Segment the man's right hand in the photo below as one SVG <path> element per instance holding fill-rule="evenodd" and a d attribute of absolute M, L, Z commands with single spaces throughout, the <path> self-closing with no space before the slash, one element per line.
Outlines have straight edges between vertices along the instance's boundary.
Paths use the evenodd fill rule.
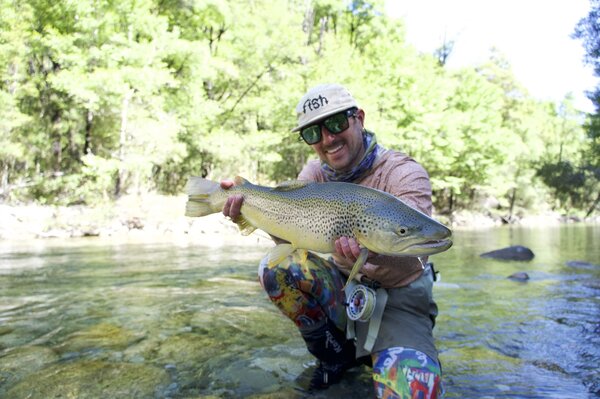
<path fill-rule="evenodd" d="M 223 207 L 222 213 L 223 211 L 224 216 L 229 217 L 233 220 L 237 219 L 241 214 L 241 208 L 243 203 L 244 197 L 240 194 L 236 194 L 228 197 Z M 221 188 L 225 190 L 229 189 L 235 185 L 233 181 L 229 180 L 224 180 L 220 182 Z"/>

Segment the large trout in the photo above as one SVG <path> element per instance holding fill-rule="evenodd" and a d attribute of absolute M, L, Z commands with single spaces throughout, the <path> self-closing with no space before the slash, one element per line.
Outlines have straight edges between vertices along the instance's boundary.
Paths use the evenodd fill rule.
<path fill-rule="evenodd" d="M 221 188 L 219 183 L 198 177 L 191 177 L 187 188 L 189 197 L 186 207 L 186 216 L 198 217 L 220 212 L 228 196 L 241 193 L 244 198 L 240 217 L 235 220 L 244 235 L 250 234 L 257 228 L 290 243 L 277 245 L 269 254 L 269 267 L 278 264 L 295 250 L 308 250 L 324 253 L 335 253 L 335 240 L 343 236 L 356 239 L 361 247 L 361 254 L 352 268 L 348 282 L 356 275 L 366 261 L 369 250 L 380 254 L 394 256 L 427 256 L 447 250 L 452 245 L 451 232 L 448 228 L 421 212 L 412 208 L 397 198 L 385 192 L 350 183 L 335 182 L 321 183 L 298 181 L 287 182 L 274 187 L 266 187 L 252 184 L 240 177 L 235 177 L 235 186 L 225 190 Z"/>

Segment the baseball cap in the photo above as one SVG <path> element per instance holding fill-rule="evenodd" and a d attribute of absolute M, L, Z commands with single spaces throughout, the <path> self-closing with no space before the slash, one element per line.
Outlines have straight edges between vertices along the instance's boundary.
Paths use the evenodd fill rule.
<path fill-rule="evenodd" d="M 307 126 L 328 116 L 353 107 L 358 107 L 357 103 L 348 90 L 339 84 L 331 83 L 318 85 L 310 89 L 302 98 L 297 105 L 296 110 L 298 125 L 291 131 L 298 131 Z"/>

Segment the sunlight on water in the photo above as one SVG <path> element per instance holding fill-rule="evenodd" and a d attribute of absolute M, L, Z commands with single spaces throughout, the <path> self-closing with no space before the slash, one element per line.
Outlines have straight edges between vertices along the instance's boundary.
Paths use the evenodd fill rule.
<path fill-rule="evenodd" d="M 205 397 L 306 397 L 301 388 L 312 362 L 295 327 L 270 304 L 256 279 L 257 264 L 267 248 L 206 248 L 181 244 L 121 244 L 73 239 L 66 245 L 51 241 L 0 245 L 0 397 L 19 398 L 78 397 L 178 398 Z M 574 225 L 540 229 L 514 228 L 456 231 L 454 248 L 431 258 L 442 277 L 433 290 L 440 309 L 435 332 L 443 366 L 447 398 L 586 398 L 600 395 L 600 238 L 600 226 Z M 328 398 L 360 398 L 373 396 L 368 368 L 350 371 L 343 383 L 313 397 Z M 532 262 L 505 262 L 480 258 L 478 254 L 510 245 L 525 245 L 537 255 Z M 514 272 L 527 272 L 531 279 L 523 283 L 506 278 Z"/>

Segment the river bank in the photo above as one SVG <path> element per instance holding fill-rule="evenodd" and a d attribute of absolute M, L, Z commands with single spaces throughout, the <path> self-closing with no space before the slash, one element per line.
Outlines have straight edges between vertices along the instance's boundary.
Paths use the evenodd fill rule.
<path fill-rule="evenodd" d="M 149 194 L 143 196 L 127 195 L 112 203 L 102 204 L 93 207 L 80 205 L 73 206 L 13 205 L 0 204 L 0 240 L 11 241 L 19 241 L 35 239 L 63 239 L 89 237 L 99 237 L 114 240 L 122 239 L 127 240 L 159 241 L 184 240 L 211 246 L 216 246 L 229 244 L 244 245 L 270 244 L 270 240 L 265 233 L 258 231 L 247 237 L 242 236 L 235 225 L 220 214 L 216 214 L 201 218 L 189 218 L 184 216 L 186 196 L 165 196 Z M 507 223 L 499 216 L 494 216 L 490 211 L 476 212 L 462 210 L 453 214 L 451 218 L 445 215 L 434 214 L 435 218 L 455 229 L 470 228 L 490 228 Z M 516 217 L 511 220 L 512 224 L 528 226 L 557 225 L 563 223 L 583 222 L 583 220 L 558 214 L 554 212 L 546 212 L 541 214 Z M 600 216 L 584 222 L 600 223 Z"/>

